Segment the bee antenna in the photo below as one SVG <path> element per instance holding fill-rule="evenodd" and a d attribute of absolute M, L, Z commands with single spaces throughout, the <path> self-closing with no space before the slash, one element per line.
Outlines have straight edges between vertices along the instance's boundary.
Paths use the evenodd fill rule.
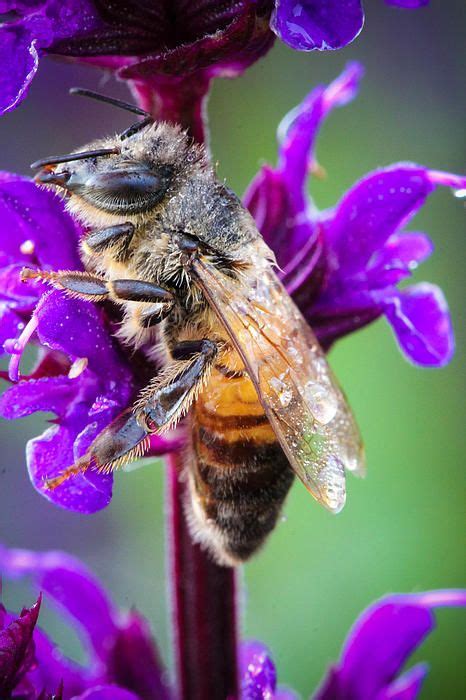
<path fill-rule="evenodd" d="M 31 164 L 31 169 L 38 169 L 50 165 L 54 165 L 89 158 L 115 154 L 120 154 L 120 149 L 116 148 L 104 148 L 96 150 L 88 151 L 57 156 L 51 156 L 47 158 L 39 160 Z"/>
<path fill-rule="evenodd" d="M 74 87 L 69 90 L 69 94 L 87 97 L 99 101 L 110 104 L 117 107 L 141 116 L 148 118 L 152 116 L 148 112 L 136 106 L 119 99 L 100 94 L 94 91 L 82 88 Z"/>

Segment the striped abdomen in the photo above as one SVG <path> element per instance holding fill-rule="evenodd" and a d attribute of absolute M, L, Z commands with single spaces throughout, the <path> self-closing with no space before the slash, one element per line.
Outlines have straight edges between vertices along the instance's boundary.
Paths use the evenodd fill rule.
<path fill-rule="evenodd" d="M 270 531 L 274 528 L 284 500 L 293 480 L 293 473 L 268 421 L 250 379 L 245 376 L 230 378 L 215 369 L 208 384 L 197 400 L 191 413 L 192 448 L 192 461 L 189 472 L 190 500 L 188 504 L 188 516 L 194 538 L 211 551 L 221 564 L 233 565 L 245 560 L 259 548 Z"/>

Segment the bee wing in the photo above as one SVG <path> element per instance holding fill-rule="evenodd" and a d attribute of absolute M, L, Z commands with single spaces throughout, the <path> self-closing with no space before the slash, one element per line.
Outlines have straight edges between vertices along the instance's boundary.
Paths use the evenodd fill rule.
<path fill-rule="evenodd" d="M 314 334 L 263 256 L 253 253 L 251 272 L 241 271 L 239 281 L 220 272 L 205 259 L 196 259 L 193 264 L 193 271 L 206 298 L 230 337 L 233 344 L 242 359 L 276 435 L 294 471 L 317 501 L 333 512 L 339 512 L 345 504 L 345 468 L 361 476 L 364 472 L 364 452 L 359 431 L 343 393 L 333 375 L 322 350 Z"/>

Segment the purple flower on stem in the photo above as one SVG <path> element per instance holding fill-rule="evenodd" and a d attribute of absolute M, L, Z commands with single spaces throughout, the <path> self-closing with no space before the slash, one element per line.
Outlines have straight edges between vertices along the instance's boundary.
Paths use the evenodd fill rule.
<path fill-rule="evenodd" d="M 316 167 L 315 142 L 319 127 L 331 109 L 345 104 L 355 96 L 362 71 L 358 64 L 350 64 L 338 79 L 326 88 L 318 87 L 296 108 L 286 116 L 279 128 L 279 158 L 277 167 L 263 166 L 245 194 L 245 201 L 266 241 L 276 253 L 283 281 L 325 348 L 329 348 L 334 341 L 384 315 L 392 326 L 401 349 L 412 362 L 427 366 L 442 366 L 450 360 L 454 349 L 453 333 L 447 305 L 441 290 L 433 284 L 423 282 L 401 290 L 396 286 L 433 252 L 433 242 L 423 233 L 402 231 L 438 185 L 459 189 L 465 186 L 466 178 L 436 171 L 411 163 L 400 163 L 369 173 L 351 188 L 331 210 L 319 212 L 307 194 L 307 177 Z"/>
<path fill-rule="evenodd" d="M 96 578 L 76 559 L 60 552 L 35 553 L 25 550 L 10 550 L 0 546 L 0 573 L 9 578 L 32 577 L 35 586 L 42 591 L 45 602 L 51 601 L 79 633 L 88 656 L 87 667 L 81 667 L 65 657 L 36 625 L 39 612 L 39 602 L 16 619 L 0 608 L 0 689 L 2 698 L 21 690 L 24 700 L 39 700 L 44 692 L 52 695 L 63 683 L 63 699 L 90 700 L 167 700 L 172 697 L 164 670 L 146 622 L 138 613 L 119 610 Z M 402 668 L 415 650 L 435 627 L 434 608 L 444 606 L 466 605 L 466 590 L 441 590 L 424 593 L 386 596 L 371 606 L 358 618 L 344 645 L 340 662 L 330 668 L 320 688 L 314 696 L 315 700 L 366 700 L 373 697 L 382 700 L 411 700 L 416 697 L 427 671 L 425 664 L 419 664 L 404 673 Z M 277 687 L 276 670 L 267 648 L 258 641 L 241 644 L 240 658 L 241 700 L 296 700 L 297 696 L 290 690 Z"/>
<path fill-rule="evenodd" d="M 19 377 L 19 363 L 26 344 L 31 338 L 41 346 L 38 365 L 33 373 L 12 386 L 0 399 L 0 414 L 7 419 L 24 417 L 36 411 L 49 411 L 56 415 L 53 425 L 40 436 L 30 441 L 27 447 L 27 463 L 32 484 L 46 497 L 65 508 L 82 512 L 93 512 L 106 506 L 111 499 L 113 476 L 95 472 L 77 476 L 54 491 L 45 489 L 45 479 L 60 472 L 85 453 L 93 439 L 120 413 L 129 405 L 146 379 L 144 363 L 125 356 L 113 337 L 110 322 L 103 311 L 85 302 L 68 298 L 58 292 L 20 283 L 19 274 L 22 265 L 51 269 L 81 268 L 78 252 L 79 228 L 64 210 L 60 199 L 48 192 L 38 189 L 31 181 L 21 177 L 3 173 L 0 177 L 0 217 L 2 224 L 0 259 L 0 344 L 12 355 L 8 378 L 16 383 Z M 151 444 L 151 454 L 155 456 L 179 447 L 178 439 L 155 438 Z"/>
<path fill-rule="evenodd" d="M 406 672 L 402 670 L 410 657 L 435 627 L 434 610 L 439 607 L 466 606 L 466 590 L 440 590 L 421 593 L 388 595 L 373 604 L 360 615 L 345 641 L 340 661 L 329 669 L 320 687 L 311 697 L 315 700 L 412 700 L 417 698 L 428 669 L 425 663 L 417 664 Z M 243 700 L 291 700 L 296 697 L 289 691 L 275 691 L 276 671 L 268 650 L 264 645 L 256 642 L 243 647 L 242 660 Z"/>
<path fill-rule="evenodd" d="M 116 71 L 118 77 L 132 81 L 134 90 L 145 96 L 146 104 L 156 101 L 161 117 L 167 109 L 176 109 L 181 123 L 189 122 L 185 111 L 195 112 L 200 123 L 203 97 L 207 94 L 210 78 L 217 76 L 232 77 L 238 75 L 270 49 L 276 35 L 293 49 L 309 51 L 341 48 L 353 40 L 363 28 L 364 14 L 360 0 L 274 0 L 230 0 L 214 3 L 198 0 L 188 3 L 177 0 L 159 0 L 149 3 L 134 0 L 106 3 L 99 0 L 0 0 L 0 13 L 4 15 L 0 31 L 0 113 L 14 109 L 26 95 L 38 67 L 40 57 L 49 54 L 77 58 Z M 412 7 L 426 4 L 426 0 L 390 0 L 389 4 Z"/>

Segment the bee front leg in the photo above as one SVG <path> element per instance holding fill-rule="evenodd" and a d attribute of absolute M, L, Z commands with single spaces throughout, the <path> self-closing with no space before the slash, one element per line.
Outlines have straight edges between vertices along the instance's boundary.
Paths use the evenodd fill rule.
<path fill-rule="evenodd" d="M 207 380 L 218 352 L 218 343 L 207 339 L 179 342 L 172 351 L 172 356 L 175 361 L 164 369 L 142 392 L 135 406 L 136 415 L 140 423 L 146 426 L 148 433 L 162 432 L 174 426 L 187 411 Z"/>

